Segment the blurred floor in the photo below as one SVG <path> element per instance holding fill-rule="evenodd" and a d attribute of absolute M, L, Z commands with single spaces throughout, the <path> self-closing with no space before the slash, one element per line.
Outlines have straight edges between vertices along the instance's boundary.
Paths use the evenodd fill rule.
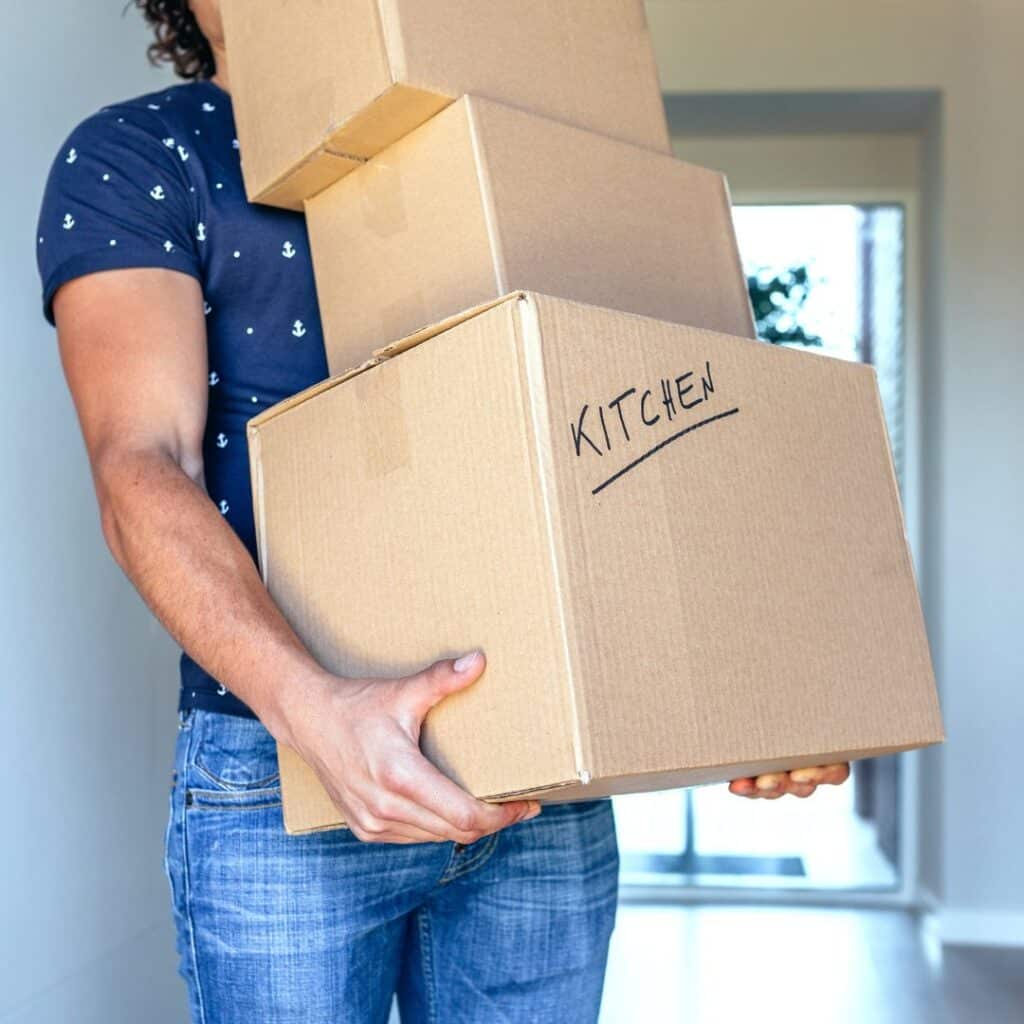
<path fill-rule="evenodd" d="M 601 1024 L 679 1023 L 684 1024 L 988 1024 L 1024 1024 L 1024 949 L 991 949 L 975 947 L 938 947 L 919 917 L 901 911 L 812 908 L 717 906 L 653 907 L 624 904 L 620 908 L 612 946 Z"/>

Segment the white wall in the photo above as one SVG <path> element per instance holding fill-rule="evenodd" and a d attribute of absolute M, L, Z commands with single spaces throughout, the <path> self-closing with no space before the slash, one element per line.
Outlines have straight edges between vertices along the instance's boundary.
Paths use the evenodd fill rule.
<path fill-rule="evenodd" d="M 143 56 L 147 33 L 134 10 L 122 16 L 123 0 L 51 0 L 47 4 L 6 3 L 2 48 L 5 87 L 0 93 L 0 136 L 4 144 L 0 222 L 4 227 L 0 264 L 0 306 L 4 311 L 4 398 L 0 436 L 0 539 L 4 584 L 0 596 L 0 677 L 5 715 L 3 813 L 0 819 L 0 1019 L 6 1024 L 168 1024 L 186 1019 L 183 987 L 176 976 L 168 888 L 162 872 L 162 844 L 176 724 L 176 652 L 106 553 L 100 534 L 84 450 L 59 366 L 54 333 L 41 317 L 35 262 L 35 218 L 46 172 L 57 148 L 75 122 L 107 102 L 160 87 L 166 76 L 149 68 Z"/>
<path fill-rule="evenodd" d="M 947 745 L 924 752 L 922 864 L 943 904 L 941 923 L 946 939 L 1024 941 L 1024 878 L 1020 870 L 1024 838 L 1024 803 L 1017 793 L 1020 735 L 1024 717 L 1024 455 L 1024 408 L 1018 383 L 1024 378 L 1020 283 L 1024 209 L 1020 196 L 1024 141 L 1020 108 L 1024 85 L 1019 43 L 1024 36 L 1024 6 L 1017 0 L 791 0 L 647 0 L 666 92 L 679 94 L 876 92 L 880 90 L 937 90 L 942 109 L 925 124 L 922 167 L 926 251 L 923 433 L 925 452 L 923 591 L 949 737 Z"/>
<path fill-rule="evenodd" d="M 745 135 L 673 135 L 674 151 L 679 158 L 727 173 L 733 198 L 739 201 L 756 201 L 768 194 L 781 195 L 799 190 L 831 196 L 844 191 L 861 193 L 905 193 L 919 189 L 921 139 L 910 133 L 822 133 Z"/>

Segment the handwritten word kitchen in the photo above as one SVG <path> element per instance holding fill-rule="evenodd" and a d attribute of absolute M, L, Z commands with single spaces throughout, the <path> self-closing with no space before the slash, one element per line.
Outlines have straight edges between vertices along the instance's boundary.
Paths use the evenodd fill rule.
<path fill-rule="evenodd" d="M 572 441 L 577 458 L 589 451 L 601 456 L 635 440 L 648 429 L 664 421 L 673 422 L 685 413 L 706 401 L 715 391 L 710 362 L 705 361 L 704 370 L 698 373 L 691 370 L 673 378 L 661 378 L 655 386 L 642 389 L 631 386 L 610 400 L 596 407 L 584 403 L 575 421 L 570 423 Z"/>

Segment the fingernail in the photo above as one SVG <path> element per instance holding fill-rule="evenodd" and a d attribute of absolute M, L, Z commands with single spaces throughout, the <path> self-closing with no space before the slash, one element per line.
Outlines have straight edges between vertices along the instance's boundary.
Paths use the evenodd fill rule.
<path fill-rule="evenodd" d="M 457 673 L 461 673 L 467 671 L 475 665 L 480 654 L 480 651 L 473 651 L 458 658 L 454 663 L 453 668 Z"/>
<path fill-rule="evenodd" d="M 775 782 L 770 780 L 765 780 L 756 782 L 756 789 L 763 791 L 771 791 L 777 789 L 779 785 Z"/>
<path fill-rule="evenodd" d="M 535 817 L 541 813 L 541 805 L 537 803 L 523 816 L 522 820 L 529 820 Z"/>

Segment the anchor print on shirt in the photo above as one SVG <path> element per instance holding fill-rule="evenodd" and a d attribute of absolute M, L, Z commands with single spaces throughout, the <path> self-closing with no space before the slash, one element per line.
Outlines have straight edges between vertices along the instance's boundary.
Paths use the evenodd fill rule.
<path fill-rule="evenodd" d="M 292 259 L 296 254 L 296 250 L 290 241 L 285 241 L 282 247 L 281 255 L 287 259 Z"/>
<path fill-rule="evenodd" d="M 169 254 L 173 251 L 174 247 L 172 242 L 170 240 L 166 240 L 163 244 L 164 250 Z"/>
<path fill-rule="evenodd" d="M 77 151 L 73 146 L 69 151 L 66 158 L 65 162 L 69 165 L 75 163 L 78 157 Z"/>
<path fill-rule="evenodd" d="M 202 110 L 207 113 L 212 112 L 216 109 L 215 105 L 205 101 L 202 105 Z"/>
<path fill-rule="evenodd" d="M 230 506 L 226 500 L 222 499 L 219 503 L 218 507 L 222 515 L 227 515 L 230 510 Z"/>
<path fill-rule="evenodd" d="M 220 684 L 216 692 L 220 696 L 225 696 L 228 692 L 226 688 L 223 684 Z"/>
<path fill-rule="evenodd" d="M 162 201 L 166 198 L 166 194 L 162 186 L 158 184 L 150 190 L 149 194 L 155 201 Z"/>
<path fill-rule="evenodd" d="M 209 375 L 209 385 L 212 387 L 217 385 L 220 381 L 219 375 L 216 371 L 212 371 Z"/>
<path fill-rule="evenodd" d="M 70 213 L 66 213 L 62 222 L 62 226 L 64 230 L 70 230 L 74 228 L 76 221 Z"/>
<path fill-rule="evenodd" d="M 297 319 L 293 324 L 292 335 L 297 338 L 300 338 L 306 335 L 307 330 L 301 320 Z"/>
<path fill-rule="evenodd" d="M 186 162 L 189 158 L 189 154 L 185 147 L 181 145 L 177 145 L 177 151 L 179 156 L 182 162 Z"/>
<path fill-rule="evenodd" d="M 162 140 L 165 147 L 170 149 L 174 149 L 176 144 L 176 140 L 172 137 L 167 137 Z"/>
<path fill-rule="evenodd" d="M 203 222 L 199 222 L 196 231 L 196 239 L 201 242 L 206 241 L 207 238 L 206 227 Z"/>
<path fill-rule="evenodd" d="M 203 308 L 205 316 L 209 316 L 212 311 L 212 307 L 209 302 L 204 300 Z"/>
<path fill-rule="evenodd" d="M 229 440 L 225 434 L 222 432 L 218 434 L 216 440 L 216 444 L 218 448 L 222 449 L 228 447 Z"/>

